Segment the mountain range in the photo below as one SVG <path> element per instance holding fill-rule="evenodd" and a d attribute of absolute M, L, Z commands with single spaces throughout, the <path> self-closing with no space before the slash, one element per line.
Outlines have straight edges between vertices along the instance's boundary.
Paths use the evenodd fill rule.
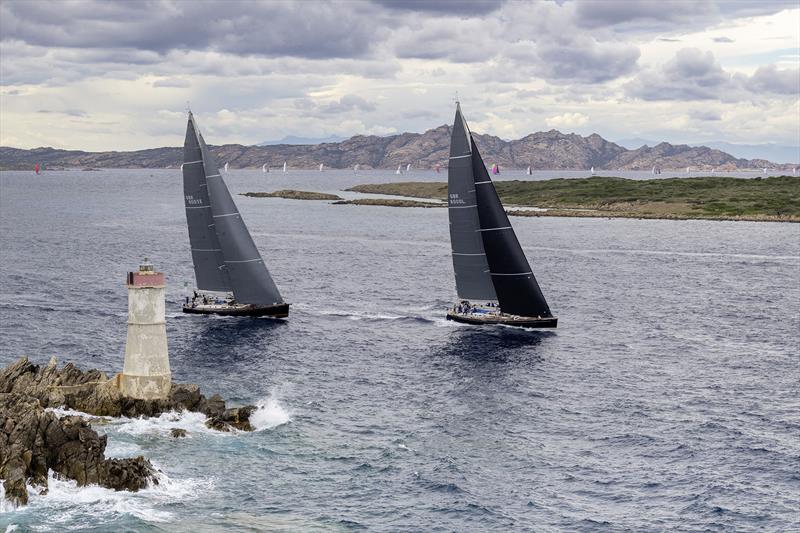
<path fill-rule="evenodd" d="M 501 168 L 564 169 L 649 170 L 654 166 L 664 169 L 682 169 L 727 171 L 768 168 L 791 171 L 797 165 L 772 163 L 766 160 L 737 158 L 723 151 L 703 146 L 674 145 L 664 142 L 631 150 L 593 134 L 586 137 L 552 130 L 530 134 L 520 139 L 508 141 L 490 135 L 474 134 L 479 149 L 487 164 L 497 163 Z M 448 161 L 451 126 L 443 125 L 422 133 L 405 133 L 387 136 L 370 136 L 358 135 L 342 141 L 307 145 L 289 144 L 250 146 L 231 144 L 210 147 L 220 165 L 228 163 L 230 168 L 257 168 L 265 164 L 275 168 L 287 163 L 290 168 L 315 168 L 321 163 L 330 168 L 351 168 L 357 164 L 362 168 L 395 168 L 399 165 L 411 164 L 414 168 L 432 168 L 438 164 L 445 168 Z M 0 169 L 31 169 L 37 163 L 47 168 L 172 168 L 181 166 L 183 149 L 179 147 L 167 147 L 124 152 L 89 152 L 51 148 L 21 149 L 0 146 Z"/>

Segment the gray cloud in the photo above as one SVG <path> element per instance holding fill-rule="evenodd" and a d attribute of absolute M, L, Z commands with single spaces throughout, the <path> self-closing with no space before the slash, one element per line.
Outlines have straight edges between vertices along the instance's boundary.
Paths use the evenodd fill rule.
<path fill-rule="evenodd" d="M 755 93 L 769 93 L 785 95 L 800 95 L 800 69 L 779 69 L 774 65 L 767 65 L 769 66 L 759 67 L 746 84 L 749 89 Z"/>
<path fill-rule="evenodd" d="M 720 37 L 716 37 L 712 38 L 713 42 L 722 43 L 731 43 L 735 42 L 734 40 L 728 37 L 722 36 Z"/>
<path fill-rule="evenodd" d="M 720 99 L 731 87 L 731 76 L 723 70 L 711 52 L 704 52 L 695 48 L 686 48 L 677 52 L 674 58 L 662 66 L 660 70 L 646 69 L 627 85 L 628 95 L 645 100 L 711 100 Z"/>
<path fill-rule="evenodd" d="M 89 115 L 85 111 L 77 109 L 69 109 L 65 110 L 38 110 L 35 112 L 42 114 L 57 114 L 81 118 L 87 117 Z"/>
<path fill-rule="evenodd" d="M 695 48 L 686 48 L 677 52 L 674 58 L 658 69 L 646 69 L 637 75 L 626 87 L 627 94 L 632 97 L 651 101 L 666 100 L 715 100 L 731 102 L 761 96 L 765 94 L 795 96 L 800 93 L 800 69 L 788 69 L 780 70 L 774 65 L 761 67 L 750 77 L 740 74 L 732 74 L 725 71 L 715 59 L 713 53 L 709 51 L 704 52 Z"/>
<path fill-rule="evenodd" d="M 709 110 L 693 110 L 689 112 L 689 117 L 696 120 L 705 121 L 721 121 L 721 116 L 718 112 Z"/>
<path fill-rule="evenodd" d="M 252 2 L 244 0 L 234 0 L 224 3 L 165 0 L 148 0 L 133 2 L 110 2 L 90 0 L 85 2 L 5 1 L 0 8 L 0 32 L 5 40 L 19 40 L 37 46 L 102 49 L 133 48 L 162 54 L 172 50 L 214 50 L 227 53 L 273 57 L 286 56 L 314 58 L 355 57 L 367 55 L 378 28 L 369 15 L 370 3 L 349 3 L 347 10 L 332 2 L 316 1 L 311 11 L 304 2 Z"/>
<path fill-rule="evenodd" d="M 152 83 L 153 87 L 174 88 L 186 88 L 191 87 L 191 83 L 187 79 L 173 78 L 163 79 L 157 80 Z"/>
<path fill-rule="evenodd" d="M 435 12 L 453 14 L 464 16 L 470 16 L 490 13 L 500 8 L 505 2 L 505 0 L 371 0 L 375 3 L 396 10 L 419 11 Z"/>

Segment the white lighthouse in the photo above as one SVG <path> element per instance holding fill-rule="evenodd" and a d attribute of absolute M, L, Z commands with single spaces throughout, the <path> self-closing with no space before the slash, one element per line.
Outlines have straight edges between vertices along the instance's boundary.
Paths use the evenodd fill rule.
<path fill-rule="evenodd" d="M 146 257 L 138 272 L 129 272 L 127 276 L 128 298 L 128 328 L 123 372 L 120 377 L 119 386 L 124 396 L 140 399 L 164 399 L 168 397 L 171 386 L 171 374 L 168 355 L 165 319 L 165 277 L 163 273 L 155 271 L 153 266 Z"/>

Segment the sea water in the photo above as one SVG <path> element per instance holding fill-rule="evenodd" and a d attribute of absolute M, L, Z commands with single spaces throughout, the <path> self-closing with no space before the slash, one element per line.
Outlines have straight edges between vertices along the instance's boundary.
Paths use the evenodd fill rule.
<path fill-rule="evenodd" d="M 369 530 L 373 531 L 730 530 L 789 530 L 798 527 L 800 420 L 798 409 L 800 302 L 800 224 L 569 218 L 511 218 L 560 328 L 540 333 L 507 327 L 472 327 L 445 321 L 445 312 L 455 299 L 446 209 L 395 208 L 235 196 L 238 206 L 282 294 L 292 305 L 288 321 L 182 315 L 179 305 L 193 281 L 179 170 L 147 170 L 6 172 L 0 173 L 0 364 L 7 365 L 23 354 L 44 365 L 50 357 L 114 374 L 122 368 L 126 327 L 125 273 L 147 256 L 167 275 L 167 325 L 173 379 L 198 383 L 207 396 L 217 392 L 234 404 L 254 403 L 256 432 L 219 433 L 206 428 L 201 414 L 171 412 L 152 419 L 92 419 L 93 428 L 108 435 L 108 457 L 146 456 L 160 469 L 159 483 L 135 494 L 51 479 L 47 496 L 32 491 L 28 507 L 0 506 L 0 526 L 7 530 L 255 531 Z M 293 188 L 335 192 L 358 183 L 446 179 L 446 175 L 420 171 L 400 176 L 380 171 L 292 171 L 287 173 L 233 170 L 224 177 L 233 193 Z M 175 427 L 186 429 L 189 437 L 175 440 L 168 433 Z"/>

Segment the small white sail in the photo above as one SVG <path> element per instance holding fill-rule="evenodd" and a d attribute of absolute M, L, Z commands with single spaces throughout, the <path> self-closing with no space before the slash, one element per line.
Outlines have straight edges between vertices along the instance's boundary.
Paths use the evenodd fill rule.
<path fill-rule="evenodd" d="M 764 174 L 767 175 L 768 171 L 769 170 L 765 167 L 763 170 Z"/>
<path fill-rule="evenodd" d="M 406 172 L 410 172 L 411 168 L 411 164 L 409 164 L 411 163 L 407 164 L 406 168 Z"/>
<path fill-rule="evenodd" d="M 399 175 L 402 173 L 402 165 L 398 165 L 398 167 L 396 171 L 396 174 Z"/>
<path fill-rule="evenodd" d="M 687 166 L 686 170 L 686 174 L 689 174 L 690 172 L 690 167 Z"/>
<path fill-rule="evenodd" d="M 319 168 L 320 173 L 322 170 L 323 172 L 324 166 L 324 164 L 322 163 L 320 163 Z"/>
<path fill-rule="evenodd" d="M 355 164 L 354 168 L 354 172 L 358 172 L 359 168 L 359 164 Z"/>
<path fill-rule="evenodd" d="M 180 167 L 181 172 L 183 170 L 184 164 L 181 164 Z"/>
<path fill-rule="evenodd" d="M 656 168 L 654 165 L 652 168 L 652 171 L 651 171 L 654 176 L 656 173 Z"/>
<path fill-rule="evenodd" d="M 527 175 L 532 175 L 531 167 L 529 166 L 528 165 L 526 172 Z"/>
<path fill-rule="evenodd" d="M 263 164 L 262 167 L 262 173 L 264 173 L 268 172 L 268 170 L 266 164 Z"/>
<path fill-rule="evenodd" d="M 287 171 L 287 162 L 284 162 L 283 167 L 283 172 L 286 173 Z"/>
<path fill-rule="evenodd" d="M 226 162 L 224 166 L 224 170 L 227 174 L 228 170 L 229 164 Z"/>
<path fill-rule="evenodd" d="M 594 175 L 595 174 L 595 170 L 593 166 L 592 166 L 590 170 L 591 175 Z"/>

